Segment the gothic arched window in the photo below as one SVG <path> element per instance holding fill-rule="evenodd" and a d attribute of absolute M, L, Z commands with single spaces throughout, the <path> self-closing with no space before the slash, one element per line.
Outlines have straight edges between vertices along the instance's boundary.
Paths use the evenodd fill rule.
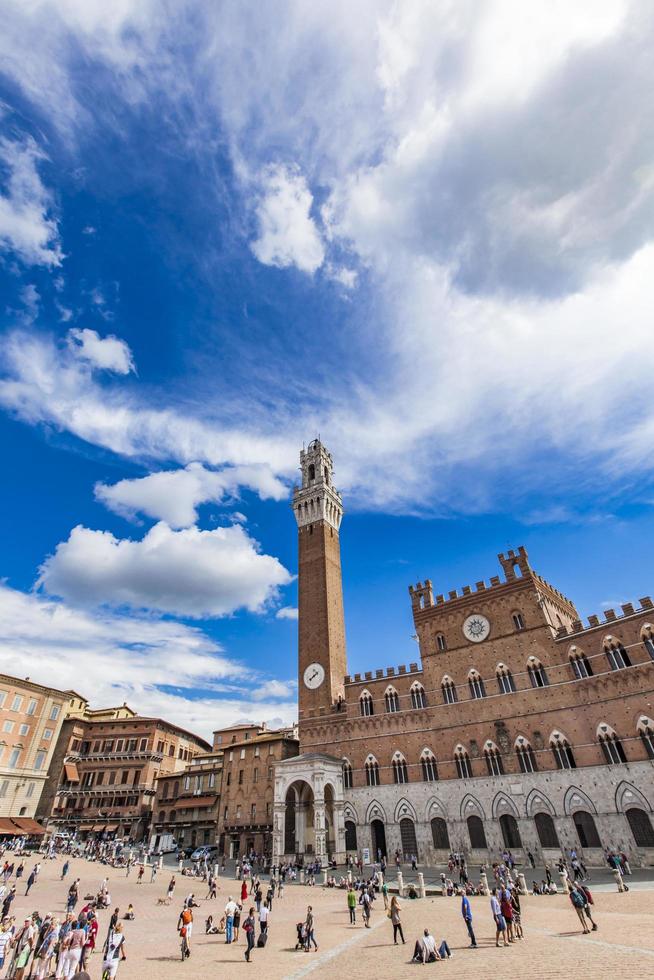
<path fill-rule="evenodd" d="M 601 745 L 607 764 L 611 765 L 616 764 L 626 763 L 627 759 L 621 742 L 614 730 L 605 723 L 601 723 L 598 727 L 597 732 L 598 739 Z"/>
<path fill-rule="evenodd" d="M 365 717 L 373 715 L 374 711 L 373 703 L 373 699 L 368 691 L 364 691 L 360 697 L 360 714 Z"/>
<path fill-rule="evenodd" d="M 386 691 L 384 696 L 385 700 L 386 712 L 391 713 L 395 713 L 400 711 L 399 694 L 393 687 L 389 686 Z"/>
<path fill-rule="evenodd" d="M 525 774 L 537 771 L 537 766 L 535 754 L 529 742 L 523 737 L 519 737 L 516 741 L 515 746 L 517 758 L 519 763 L 520 771 Z"/>
<path fill-rule="evenodd" d="M 496 669 L 496 674 L 500 693 L 503 694 L 516 693 L 516 688 L 515 683 L 511 672 L 504 664 L 500 663 Z"/>
<path fill-rule="evenodd" d="M 533 688 L 541 688 L 549 685 L 549 681 L 545 669 L 542 664 L 537 658 L 532 656 L 528 659 L 527 669 L 531 683 Z"/>
<path fill-rule="evenodd" d="M 553 732 L 550 738 L 550 746 L 558 769 L 567 770 L 576 768 L 576 764 L 571 746 L 565 736 L 558 732 Z"/>
<path fill-rule="evenodd" d="M 449 704 L 453 704 L 457 702 L 458 698 L 455 684 L 454 683 L 451 678 L 446 675 L 443 679 L 441 685 L 443 695 L 444 703 Z"/>
<path fill-rule="evenodd" d="M 436 636 L 436 642 L 438 651 L 445 651 L 447 648 L 447 643 L 444 634 L 438 633 Z"/>
<path fill-rule="evenodd" d="M 392 765 L 394 780 L 396 784 L 408 783 L 408 770 L 406 761 L 400 752 L 396 752 L 392 761 Z"/>
<path fill-rule="evenodd" d="M 474 670 L 469 671 L 468 680 L 470 694 L 472 699 L 480 699 L 485 697 L 486 695 L 484 683 L 478 671 Z"/>
<path fill-rule="evenodd" d="M 593 671 L 590 663 L 584 653 L 573 646 L 570 648 L 569 657 L 571 666 L 576 679 L 582 679 L 593 676 Z"/>
<path fill-rule="evenodd" d="M 648 758 L 654 760 L 654 722 L 646 716 L 642 716 L 639 720 L 637 726 L 637 731 L 645 748 Z"/>
<path fill-rule="evenodd" d="M 615 671 L 631 666 L 631 661 L 622 643 L 612 637 L 608 637 L 604 643 L 604 650 L 611 670 Z"/>
<path fill-rule="evenodd" d="M 345 789 L 351 789 L 353 785 L 353 772 L 352 767 L 348 759 L 343 759 L 343 784 Z"/>
<path fill-rule="evenodd" d="M 427 707 L 426 696 L 424 688 L 419 682 L 415 682 L 411 689 L 411 693 L 412 707 L 415 709 Z"/>
<path fill-rule="evenodd" d="M 466 749 L 461 745 L 456 747 L 454 755 L 458 778 L 472 778 L 472 769 L 470 759 Z"/>
<path fill-rule="evenodd" d="M 501 755 L 497 746 L 491 741 L 486 741 L 484 749 L 484 754 L 488 772 L 492 776 L 504 775 L 504 769 Z"/>
<path fill-rule="evenodd" d="M 654 661 L 654 627 L 650 624 L 646 624 L 641 631 L 641 639 L 651 659 Z"/>
<path fill-rule="evenodd" d="M 525 628 L 524 620 L 522 615 L 519 611 L 512 614 L 513 625 L 516 631 L 523 631 Z"/>
<path fill-rule="evenodd" d="M 433 753 L 428 749 L 424 749 L 421 756 L 421 761 L 423 781 L 434 781 L 438 780 L 438 772 L 436 759 Z"/>
<path fill-rule="evenodd" d="M 378 761 L 373 756 L 369 756 L 365 763 L 366 781 L 366 786 L 378 786 L 380 783 L 380 777 Z"/>

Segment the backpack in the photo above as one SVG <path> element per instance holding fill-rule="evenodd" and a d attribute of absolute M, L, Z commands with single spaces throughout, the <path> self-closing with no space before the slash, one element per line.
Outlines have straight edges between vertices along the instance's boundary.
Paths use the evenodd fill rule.
<path fill-rule="evenodd" d="M 586 900 L 584 896 L 579 892 L 575 890 L 571 894 L 572 902 L 576 908 L 584 908 L 586 904 Z"/>

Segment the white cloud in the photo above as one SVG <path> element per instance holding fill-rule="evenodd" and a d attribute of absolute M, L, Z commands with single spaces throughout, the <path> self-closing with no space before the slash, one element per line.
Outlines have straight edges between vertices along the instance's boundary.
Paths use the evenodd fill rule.
<path fill-rule="evenodd" d="M 276 619 L 283 620 L 289 620 L 298 621 L 298 609 L 294 607 L 285 606 L 280 608 L 276 613 Z"/>
<path fill-rule="evenodd" d="M 119 615 L 96 610 L 92 613 L 32 594 L 26 594 L 0 583 L 0 655 L 3 671 L 19 677 L 29 673 L 33 680 L 77 691 L 88 698 L 94 708 L 126 703 L 143 715 L 161 717 L 210 739 L 212 730 L 232 724 L 245 715 L 272 722 L 281 717 L 283 724 L 291 723 L 297 715 L 293 684 L 273 680 L 227 656 L 221 646 L 199 629 L 169 621 L 130 615 Z M 261 692 L 271 682 L 270 698 L 247 694 L 253 682 Z"/>
<path fill-rule="evenodd" d="M 0 248 L 12 252 L 26 264 L 58 267 L 63 259 L 57 221 L 52 215 L 53 205 L 51 194 L 44 186 L 38 173 L 37 164 L 47 158 L 33 139 L 27 137 L 24 141 L 0 139 L 0 161 L 8 173 L 5 192 L 0 194 Z"/>
<path fill-rule="evenodd" d="M 234 406 L 222 400 L 213 417 L 204 405 L 186 404 L 182 394 L 175 399 L 169 388 L 161 397 L 166 407 L 159 408 L 151 394 L 148 400 L 133 388 L 99 383 L 94 375 L 95 364 L 76 356 L 70 345 L 57 345 L 51 337 L 17 331 L 0 338 L 0 360 L 4 377 L 0 375 L 0 404 L 30 424 L 45 423 L 124 456 L 189 463 L 198 460 L 214 466 L 226 465 L 267 466 L 276 475 L 291 475 L 297 467 L 297 447 L 301 444 L 305 424 L 315 424 L 314 420 L 298 418 L 295 405 L 283 406 L 273 416 L 268 407 L 258 413 L 254 399 Z M 243 417 L 242 424 L 235 423 L 239 409 Z M 227 421 L 222 420 L 221 411 L 227 412 Z"/>
<path fill-rule="evenodd" d="M 101 337 L 95 330 L 87 328 L 74 328 L 67 332 L 71 348 L 75 356 L 100 369 L 107 370 L 120 374 L 127 374 L 135 369 L 131 351 L 126 342 L 112 335 Z"/>
<path fill-rule="evenodd" d="M 251 696 L 255 701 L 277 699 L 283 699 L 290 700 L 296 696 L 297 682 L 293 681 L 288 681 L 270 680 L 252 689 Z"/>
<path fill-rule="evenodd" d="M 194 618 L 222 617 L 241 609 L 259 613 L 277 596 L 279 588 L 291 582 L 291 576 L 275 557 L 259 553 L 257 542 L 238 524 L 204 531 L 195 527 L 175 532 L 163 522 L 150 529 L 142 540 L 118 539 L 110 533 L 77 526 L 40 568 L 38 586 L 50 594 L 82 606 L 107 606 L 149 610 Z"/>
<path fill-rule="evenodd" d="M 201 463 L 191 463 L 184 469 L 157 472 L 140 479 L 124 479 L 113 485 L 97 484 L 95 488 L 95 497 L 115 512 L 130 516 L 141 513 L 165 522 L 174 528 L 186 527 L 196 522 L 198 505 L 209 502 L 220 502 L 237 499 L 240 486 L 256 491 L 262 499 L 280 500 L 287 496 L 289 489 L 265 466 L 239 466 L 227 467 L 219 471 L 208 470 Z"/>
<path fill-rule="evenodd" d="M 252 244 L 252 251 L 261 263 L 284 268 L 294 265 L 302 271 L 312 274 L 322 265 L 324 258 L 324 247 L 317 227 L 310 214 L 313 198 L 302 175 L 289 168 L 274 165 L 268 169 L 262 180 L 263 196 L 257 208 L 257 217 L 259 225 L 259 236 Z"/>

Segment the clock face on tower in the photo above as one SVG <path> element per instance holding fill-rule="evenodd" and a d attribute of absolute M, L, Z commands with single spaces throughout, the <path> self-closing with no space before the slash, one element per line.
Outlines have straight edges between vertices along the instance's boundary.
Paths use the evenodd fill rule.
<path fill-rule="evenodd" d="M 490 624 L 488 619 L 484 616 L 480 614 L 473 614 L 465 620 L 463 627 L 463 632 L 466 639 L 476 643 L 481 642 L 487 638 L 490 632 Z"/>
<path fill-rule="evenodd" d="M 314 662 L 307 667 L 304 672 L 303 679 L 305 685 L 309 690 L 314 690 L 320 687 L 324 680 L 325 676 L 325 672 L 324 668 L 321 664 Z"/>

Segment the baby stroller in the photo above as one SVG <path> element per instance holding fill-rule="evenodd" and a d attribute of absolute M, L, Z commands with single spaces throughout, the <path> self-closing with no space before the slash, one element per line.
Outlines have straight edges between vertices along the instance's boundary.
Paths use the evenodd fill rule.
<path fill-rule="evenodd" d="M 303 922 L 298 922 L 296 925 L 297 937 L 297 941 L 295 946 L 295 950 L 302 949 L 304 948 L 306 936 L 305 923 Z"/>

